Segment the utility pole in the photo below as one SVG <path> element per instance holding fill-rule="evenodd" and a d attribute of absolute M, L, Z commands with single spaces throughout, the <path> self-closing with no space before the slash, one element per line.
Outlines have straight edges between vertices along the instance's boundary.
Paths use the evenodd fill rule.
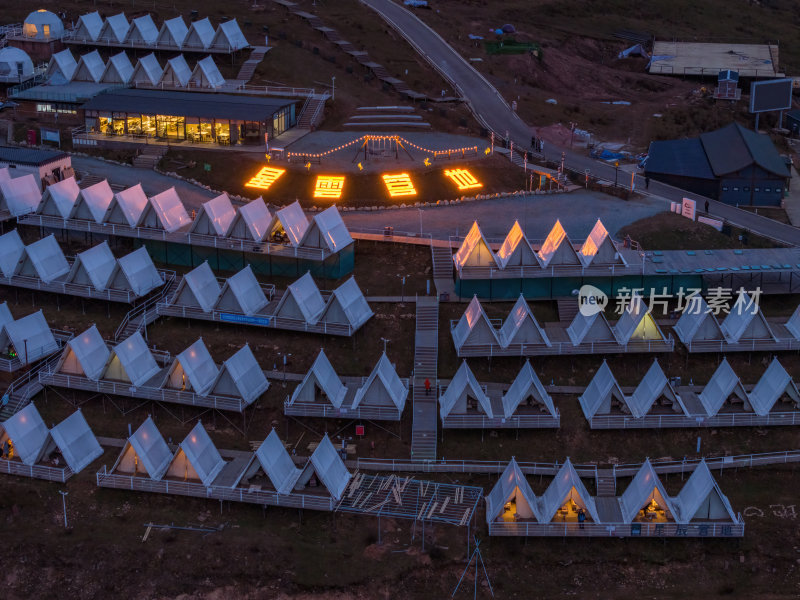
<path fill-rule="evenodd" d="M 64 517 L 64 525 L 65 529 L 68 527 L 67 518 L 65 499 L 68 494 L 68 492 L 66 492 L 59 490 L 59 492 L 62 496 L 62 501 Z"/>

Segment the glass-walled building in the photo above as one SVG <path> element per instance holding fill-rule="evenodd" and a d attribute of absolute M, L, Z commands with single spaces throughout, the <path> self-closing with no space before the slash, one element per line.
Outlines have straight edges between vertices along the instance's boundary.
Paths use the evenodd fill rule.
<path fill-rule="evenodd" d="M 160 139 L 225 145 L 236 144 L 264 144 L 267 133 L 270 140 L 296 124 L 296 107 L 298 100 L 197 92 L 176 92 L 141 89 L 115 89 L 96 96 L 82 106 L 87 132 L 111 136 L 151 137 Z"/>

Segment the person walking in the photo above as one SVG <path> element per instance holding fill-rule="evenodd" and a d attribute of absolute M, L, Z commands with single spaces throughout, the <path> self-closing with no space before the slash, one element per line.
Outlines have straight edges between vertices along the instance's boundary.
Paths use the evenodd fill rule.
<path fill-rule="evenodd" d="M 710 214 L 709 209 L 709 202 L 707 199 L 705 202 L 705 212 L 706 214 Z"/>
<path fill-rule="evenodd" d="M 427 377 L 424 382 L 425 392 L 425 393 L 427 397 L 430 393 L 431 387 L 431 383 L 430 381 Z"/>
<path fill-rule="evenodd" d="M 650 179 L 649 176 L 645 176 L 645 185 L 646 189 L 650 189 L 649 188 Z"/>
<path fill-rule="evenodd" d="M 585 511 L 581 508 L 578 513 L 578 517 L 579 529 L 583 530 L 584 528 L 585 519 L 586 519 Z"/>

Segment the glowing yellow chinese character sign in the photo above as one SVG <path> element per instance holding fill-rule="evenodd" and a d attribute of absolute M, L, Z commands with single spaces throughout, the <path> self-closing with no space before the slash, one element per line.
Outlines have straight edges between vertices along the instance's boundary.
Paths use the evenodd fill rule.
<path fill-rule="evenodd" d="M 246 187 L 251 187 L 266 190 L 281 176 L 285 173 L 284 169 L 273 168 L 269 167 L 263 167 L 250 181 L 245 184 Z"/>
<path fill-rule="evenodd" d="M 399 173 L 401 174 L 384 175 L 382 176 L 388 192 L 391 197 L 410 196 L 416 195 L 416 191 L 410 177 L 407 173 Z"/>
<path fill-rule="evenodd" d="M 345 176 L 318 176 L 316 180 L 315 189 L 313 194 L 315 198 L 338 199 L 340 198 L 342 193 L 345 179 Z"/>
<path fill-rule="evenodd" d="M 459 190 L 464 190 L 482 187 L 482 185 L 467 169 L 454 169 L 450 170 L 445 170 L 444 175 L 449 178 L 455 183 Z"/>

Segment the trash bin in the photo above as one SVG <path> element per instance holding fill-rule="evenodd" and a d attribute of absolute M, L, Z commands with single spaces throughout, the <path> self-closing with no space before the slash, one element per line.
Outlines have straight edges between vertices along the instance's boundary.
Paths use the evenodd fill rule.
<path fill-rule="evenodd" d="M 439 298 L 440 302 L 445 302 L 449 301 L 449 293 L 447 292 L 441 292 Z"/>

